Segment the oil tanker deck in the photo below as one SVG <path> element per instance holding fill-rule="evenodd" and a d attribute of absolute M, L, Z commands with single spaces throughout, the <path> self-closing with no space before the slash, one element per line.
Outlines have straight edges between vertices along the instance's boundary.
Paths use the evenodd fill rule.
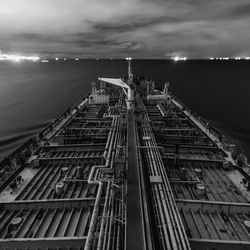
<path fill-rule="evenodd" d="M 59 117 L 36 136 L 23 145 L 0 163 L 0 249 L 35 249 L 39 250 L 66 249 L 99 249 L 127 249 L 210 250 L 243 250 L 250 249 L 250 178 L 248 172 L 248 166 L 234 147 L 223 142 L 222 136 L 186 107 L 169 92 L 167 82 L 161 91 L 156 89 L 152 80 L 133 76 L 129 59 L 128 76 L 124 78 L 99 78 L 99 86 L 92 82 L 92 93 L 82 102 Z"/>

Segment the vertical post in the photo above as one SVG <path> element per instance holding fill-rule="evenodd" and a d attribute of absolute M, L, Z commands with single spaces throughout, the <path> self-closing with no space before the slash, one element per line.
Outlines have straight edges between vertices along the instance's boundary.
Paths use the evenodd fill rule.
<path fill-rule="evenodd" d="M 165 82 L 164 86 L 164 90 L 163 91 L 167 97 L 168 93 L 169 83 L 167 82 Z"/>
<path fill-rule="evenodd" d="M 129 110 L 133 110 L 134 108 L 134 91 L 130 86 L 128 89 L 127 101 L 126 99 L 127 105 L 127 109 Z"/>
<path fill-rule="evenodd" d="M 131 62 L 132 58 L 130 57 L 126 58 L 126 59 L 128 62 L 128 86 L 129 86 L 128 90 L 127 101 L 126 100 L 127 104 L 127 109 L 130 110 L 134 110 L 134 89 L 132 87 L 133 80 L 133 76 L 131 68 Z"/>
<path fill-rule="evenodd" d="M 92 94 L 93 94 L 97 91 L 96 87 L 96 83 L 93 81 L 91 82 L 92 90 Z"/>

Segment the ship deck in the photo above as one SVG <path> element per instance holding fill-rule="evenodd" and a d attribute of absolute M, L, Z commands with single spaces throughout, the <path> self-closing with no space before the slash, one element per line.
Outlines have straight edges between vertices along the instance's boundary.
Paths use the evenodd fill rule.
<path fill-rule="evenodd" d="M 218 143 L 219 139 L 210 133 L 209 129 L 183 108 L 183 106 L 176 100 L 172 100 L 171 105 L 146 105 L 148 120 L 151 124 L 153 133 L 150 140 L 154 137 L 161 153 L 164 168 L 187 236 L 192 249 L 238 249 L 248 249 L 250 246 L 249 242 L 250 232 L 246 225 L 250 219 L 249 209 L 250 207 L 249 203 L 250 199 L 247 184 L 242 181 L 245 177 L 240 171 L 231 164 L 236 165 L 229 151 L 223 149 L 222 144 Z M 143 123 L 139 126 L 144 126 Z"/>
<path fill-rule="evenodd" d="M 55 124 L 50 125 L 41 132 L 38 137 L 19 153 L 26 156 L 24 165 L 17 159 L 17 155 L 11 160 L 9 168 L 14 170 L 6 186 L 2 188 L 0 195 L 0 249 L 83 249 L 88 240 L 95 245 L 99 244 L 97 240 L 93 242 L 95 231 L 101 228 L 107 233 L 111 226 L 103 228 L 104 212 L 117 219 L 116 223 L 110 217 L 108 225 L 112 225 L 112 230 L 120 230 L 123 226 L 124 215 L 122 201 L 120 197 L 123 193 L 119 188 L 113 186 L 118 180 L 114 181 L 114 174 L 110 166 L 104 166 L 109 161 L 113 166 L 115 156 L 125 157 L 126 131 L 121 124 L 122 120 L 120 117 L 123 107 L 117 111 L 123 100 L 114 94 L 113 103 L 117 106 L 96 105 L 88 105 L 85 101 L 66 114 Z M 112 244 L 118 246 L 122 244 L 119 234 L 116 238 L 112 237 L 104 245 Z M 95 216 L 96 224 L 91 223 Z M 92 234 L 89 233 L 92 228 Z"/>
<path fill-rule="evenodd" d="M 250 249 L 250 195 L 248 189 L 249 174 L 243 169 L 239 167 L 233 157 L 232 152 L 227 149 L 216 135 L 196 116 L 189 111 L 176 99 L 169 95 L 171 101 L 164 103 L 151 103 L 138 95 L 135 101 L 136 107 L 135 112 L 126 112 L 124 92 L 111 87 L 109 91 L 110 97 L 109 104 L 91 104 L 86 100 L 65 113 L 50 124 L 46 128 L 7 158 L 0 163 L 1 176 L 0 181 L 0 249 L 30 250 L 79 249 L 156 249 L 195 250 L 210 249 L 217 250 Z"/>

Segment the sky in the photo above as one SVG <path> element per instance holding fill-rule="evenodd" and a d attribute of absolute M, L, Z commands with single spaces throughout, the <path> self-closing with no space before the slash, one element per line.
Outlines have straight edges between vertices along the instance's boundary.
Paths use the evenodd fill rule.
<path fill-rule="evenodd" d="M 0 48 L 1 52 L 46 56 L 60 56 L 90 58 L 123 58 L 129 56 L 136 58 L 168 58 L 172 56 L 185 56 L 193 58 L 250 56 L 250 0 L 88 0 L 0 0 Z"/>

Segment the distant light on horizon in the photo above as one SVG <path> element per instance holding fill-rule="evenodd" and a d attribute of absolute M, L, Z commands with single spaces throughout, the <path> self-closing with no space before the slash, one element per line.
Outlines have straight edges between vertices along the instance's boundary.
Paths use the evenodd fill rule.
<path fill-rule="evenodd" d="M 250 57 L 248 56 L 244 57 L 209 57 L 209 60 L 250 60 Z"/>
<path fill-rule="evenodd" d="M 50 61 L 48 59 L 44 58 L 40 61 L 43 63 L 48 63 Z"/>
<path fill-rule="evenodd" d="M 0 53 L 0 61 L 11 61 L 15 62 L 28 61 L 36 61 L 40 60 L 40 57 L 36 56 L 26 56 L 20 55 L 10 54 Z"/>
<path fill-rule="evenodd" d="M 173 56 L 175 57 L 171 57 L 172 60 L 177 61 L 186 61 L 187 59 L 187 57 Z"/>

